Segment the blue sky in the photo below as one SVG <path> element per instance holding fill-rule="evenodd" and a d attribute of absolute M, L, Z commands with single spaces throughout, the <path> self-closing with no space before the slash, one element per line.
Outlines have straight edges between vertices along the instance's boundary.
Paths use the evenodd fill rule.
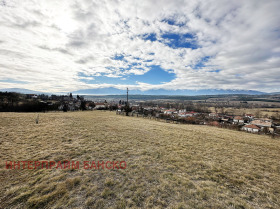
<path fill-rule="evenodd" d="M 149 40 L 153 42 L 156 41 L 158 41 L 170 47 L 175 49 L 178 48 L 188 48 L 195 49 L 199 48 L 199 46 L 196 42 L 196 38 L 191 34 L 188 33 L 184 34 L 168 33 L 162 34 L 158 39 L 155 33 L 149 33 L 151 34 L 147 34 L 143 35 L 143 40 Z"/>
<path fill-rule="evenodd" d="M 278 0 L 257 1 L 253 0 L 244 1 L 204 0 L 191 1 L 183 0 L 156 0 L 152 1 L 144 0 L 140 2 L 127 0 L 119 1 L 112 0 L 102 1 L 82 0 L 78 2 L 74 0 L 46 1 L 32 0 L 28 1 L 12 0 L 0 5 L 0 89 L 9 88 L 22 88 L 45 92 L 68 92 L 86 89 L 109 88 L 124 89 L 128 88 L 136 90 L 145 91 L 162 89 L 170 91 L 183 90 L 221 89 L 255 90 L 269 92 L 275 92 L 280 91 L 280 38 L 279 34 L 280 4 Z"/>
<path fill-rule="evenodd" d="M 172 81 L 175 77 L 176 76 L 174 73 L 165 71 L 158 66 L 150 66 L 150 70 L 142 75 L 138 75 L 132 74 L 119 77 L 107 77 L 106 75 L 94 76 L 88 76 L 82 73 L 78 74 L 84 78 L 86 77 L 87 79 L 79 79 L 83 82 L 90 84 L 101 84 L 105 83 L 118 84 L 131 85 L 135 85 L 140 82 L 143 83 L 155 84 L 160 84 Z"/>
<path fill-rule="evenodd" d="M 28 82 L 17 80 L 11 79 L 8 79 L 4 80 L 0 80 L 0 82 L 4 83 L 8 83 L 21 84 L 27 84 Z"/>

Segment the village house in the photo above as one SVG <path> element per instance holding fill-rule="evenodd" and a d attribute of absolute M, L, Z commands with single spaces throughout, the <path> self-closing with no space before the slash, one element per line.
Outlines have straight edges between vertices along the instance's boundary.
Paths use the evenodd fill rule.
<path fill-rule="evenodd" d="M 187 117 L 186 113 L 184 112 L 182 112 L 177 114 L 179 115 L 177 116 L 182 117 Z"/>
<path fill-rule="evenodd" d="M 153 107 L 148 106 L 144 106 L 143 109 L 146 110 L 150 111 L 153 110 Z"/>
<path fill-rule="evenodd" d="M 223 117 L 222 115 L 221 121 L 223 124 L 230 123 L 232 122 L 233 118 L 232 116 L 228 116 L 224 115 Z"/>
<path fill-rule="evenodd" d="M 86 105 L 85 105 L 87 110 L 92 110 L 93 109 L 95 105 L 94 102 L 87 102 Z"/>
<path fill-rule="evenodd" d="M 229 118 L 225 117 L 222 117 L 221 120 L 223 123 L 229 122 Z"/>
<path fill-rule="evenodd" d="M 95 103 L 95 108 L 93 109 L 105 109 L 107 107 L 107 103 Z"/>
<path fill-rule="evenodd" d="M 251 120 L 255 119 L 254 118 L 254 115 L 252 114 L 245 114 L 245 117 Z"/>
<path fill-rule="evenodd" d="M 253 124 L 248 124 L 250 125 L 246 125 L 242 127 L 242 130 L 249 132 L 256 133 L 260 131 L 260 128 L 257 126 Z"/>
<path fill-rule="evenodd" d="M 164 113 L 166 115 L 171 115 L 175 112 L 177 111 L 174 109 L 168 109 L 170 110 L 165 110 Z"/>
<path fill-rule="evenodd" d="M 260 120 L 264 122 L 272 122 L 272 119 L 266 118 L 261 118 Z"/>
<path fill-rule="evenodd" d="M 198 113 L 193 111 L 189 112 L 181 112 L 180 114 L 180 110 L 178 116 L 181 117 L 192 117 L 197 115 Z"/>
<path fill-rule="evenodd" d="M 266 127 L 269 128 L 272 126 L 272 122 L 269 122 L 264 120 L 258 119 L 259 120 L 255 120 L 251 121 L 251 124 L 256 125 L 262 128 Z"/>
<path fill-rule="evenodd" d="M 240 116 L 235 116 L 233 119 L 233 123 L 236 124 L 244 124 L 244 118 Z"/>

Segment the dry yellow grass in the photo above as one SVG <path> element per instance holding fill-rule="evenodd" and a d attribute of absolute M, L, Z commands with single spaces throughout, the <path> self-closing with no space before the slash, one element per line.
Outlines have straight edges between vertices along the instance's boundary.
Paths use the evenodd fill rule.
<path fill-rule="evenodd" d="M 260 117 L 269 117 L 273 116 L 278 118 L 280 114 L 280 109 L 278 108 L 251 108 L 253 109 L 247 108 L 217 108 L 217 112 L 220 113 L 222 113 L 222 111 L 227 112 L 227 114 L 238 115 L 249 114 L 251 114 L 255 115 L 255 116 L 259 114 Z M 209 107 L 210 111 L 215 112 L 215 108 L 213 107 Z"/>
<path fill-rule="evenodd" d="M 40 114 L 39 124 L 35 124 L 36 113 L 0 113 L 0 158 L 1 162 L 0 179 L 0 208 L 280 208 L 280 141 L 263 136 L 213 127 L 171 124 L 159 122 L 147 119 L 119 116 L 114 113 L 95 111 L 91 112 L 53 113 Z M 63 160 L 90 161 L 125 160 L 127 164 L 127 169 L 111 170 L 59 170 L 55 169 L 27 170 L 5 170 L 5 162 L 7 161 L 37 160 L 58 161 Z"/>

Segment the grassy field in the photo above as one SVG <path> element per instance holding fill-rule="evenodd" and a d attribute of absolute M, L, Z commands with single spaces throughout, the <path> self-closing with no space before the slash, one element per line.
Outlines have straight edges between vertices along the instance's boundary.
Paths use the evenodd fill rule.
<path fill-rule="evenodd" d="M 238 115 L 251 114 L 255 115 L 255 116 L 259 114 L 259 117 L 269 117 L 273 116 L 277 118 L 279 118 L 280 112 L 280 108 L 251 108 L 253 109 L 247 108 L 224 108 L 223 111 L 226 112 L 228 113 L 226 114 Z M 215 108 L 213 107 L 211 107 L 209 108 L 211 112 L 215 112 Z M 222 113 L 222 109 L 221 108 L 217 108 L 217 112 L 220 113 Z"/>
<path fill-rule="evenodd" d="M 110 112 L 94 111 L 90 112 L 52 113 L 44 113 L 40 114 L 39 124 L 35 124 L 36 113 L 0 113 L 0 208 L 280 208 L 280 141 L 263 136 L 212 127 L 202 126 L 171 124 L 140 118 L 134 118 L 116 115 Z M 23 161 L 25 160 L 33 161 L 37 160 L 58 161 L 68 160 L 83 161 L 126 161 L 127 165 L 126 169 L 102 170 L 70 169 L 39 169 L 35 170 L 21 169 L 9 170 L 5 168 L 5 161 Z"/>

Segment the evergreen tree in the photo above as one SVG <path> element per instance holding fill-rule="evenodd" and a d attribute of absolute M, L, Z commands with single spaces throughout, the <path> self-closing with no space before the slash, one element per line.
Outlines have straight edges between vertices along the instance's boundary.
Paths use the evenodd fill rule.
<path fill-rule="evenodd" d="M 84 101 L 81 101 L 80 109 L 83 111 L 86 110 L 86 101 L 82 100 Z"/>

